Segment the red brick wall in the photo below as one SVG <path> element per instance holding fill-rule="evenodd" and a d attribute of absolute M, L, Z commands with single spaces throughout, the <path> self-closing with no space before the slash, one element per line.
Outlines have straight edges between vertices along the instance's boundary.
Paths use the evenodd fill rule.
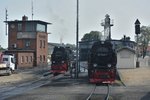
<path fill-rule="evenodd" d="M 25 39 L 23 40 L 24 39 L 19 39 L 17 42 L 17 48 L 20 49 L 27 49 L 25 46 Z M 29 49 L 32 50 L 36 50 L 36 39 L 29 39 L 27 40 L 31 41 L 31 43 Z"/>
<path fill-rule="evenodd" d="M 37 45 L 36 49 L 37 51 L 36 50 L 37 54 L 36 52 L 37 60 L 37 65 L 41 65 L 39 66 L 47 64 L 47 60 L 48 50 L 48 38 L 47 40 L 48 36 L 47 38 L 47 33 L 37 33 L 37 41 L 36 39 Z M 45 44 L 44 42 L 45 40 Z"/>
<path fill-rule="evenodd" d="M 18 53 L 18 65 L 16 66 L 21 67 L 33 67 L 34 61 L 34 56 L 33 55 L 35 54 L 31 53 Z"/>
<path fill-rule="evenodd" d="M 13 23 L 11 23 L 8 28 L 9 29 L 8 34 L 9 32 L 8 37 L 8 48 L 11 49 L 12 49 L 12 45 L 17 42 L 17 24 Z"/>
<path fill-rule="evenodd" d="M 23 40 L 21 39 L 17 41 L 17 46 L 18 50 L 19 48 L 23 48 L 24 46 Z"/>

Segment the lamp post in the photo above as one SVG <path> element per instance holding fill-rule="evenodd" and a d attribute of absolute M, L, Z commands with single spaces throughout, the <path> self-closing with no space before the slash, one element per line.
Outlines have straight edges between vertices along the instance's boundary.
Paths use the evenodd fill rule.
<path fill-rule="evenodd" d="M 138 44 L 139 40 L 138 42 L 139 38 L 140 37 L 138 37 L 140 33 L 140 24 L 141 24 L 138 19 L 137 19 L 135 23 L 135 33 L 137 36 L 137 54 L 136 67 L 139 68 L 140 66 L 138 56 L 139 58 L 139 44 L 138 46 L 139 42 Z"/>

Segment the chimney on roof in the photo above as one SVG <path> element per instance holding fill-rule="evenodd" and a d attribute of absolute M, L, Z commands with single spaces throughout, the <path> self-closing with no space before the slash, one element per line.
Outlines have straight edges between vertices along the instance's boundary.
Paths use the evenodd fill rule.
<path fill-rule="evenodd" d="M 27 21 L 28 19 L 28 17 L 24 15 L 22 18 L 22 21 Z"/>

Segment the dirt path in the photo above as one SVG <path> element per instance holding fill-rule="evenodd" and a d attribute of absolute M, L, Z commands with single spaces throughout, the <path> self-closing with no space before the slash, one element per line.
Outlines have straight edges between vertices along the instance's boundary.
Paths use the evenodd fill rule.
<path fill-rule="evenodd" d="M 30 80 L 34 79 L 35 77 L 35 75 L 31 74 L 19 73 L 17 74 L 13 74 L 9 76 L 0 76 L 0 85 L 6 85 L 10 83 L 16 83 L 21 81 Z"/>
<path fill-rule="evenodd" d="M 122 81 L 123 81 L 126 86 L 141 86 L 150 85 L 150 67 L 139 67 L 141 68 L 131 69 L 120 69 L 118 70 Z"/>
<path fill-rule="evenodd" d="M 36 68 L 28 69 L 24 70 L 20 70 L 15 73 L 8 76 L 0 76 L 0 85 L 6 85 L 12 83 L 17 83 L 21 81 L 25 81 L 32 80 L 36 79 L 44 75 L 42 74 L 49 71 L 49 68 L 48 67 L 40 68 L 42 67 L 38 67 Z"/>

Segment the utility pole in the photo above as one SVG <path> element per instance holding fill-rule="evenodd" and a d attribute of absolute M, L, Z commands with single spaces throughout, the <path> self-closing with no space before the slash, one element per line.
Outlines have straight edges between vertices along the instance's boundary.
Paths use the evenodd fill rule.
<path fill-rule="evenodd" d="M 79 57 L 79 47 L 78 43 L 79 31 L 79 0 L 77 0 L 77 10 L 76 23 L 76 73 L 75 77 L 78 78 L 78 71 L 79 73 L 78 68 L 79 70 L 78 66 L 79 68 L 78 64 L 79 65 L 78 61 Z"/>
<path fill-rule="evenodd" d="M 6 24 L 5 22 L 6 27 L 5 25 L 6 29 L 6 36 L 7 34 L 7 25 L 8 13 L 6 7 L 5 9 L 5 20 Z"/>
<path fill-rule="evenodd" d="M 137 36 L 137 54 L 136 67 L 139 68 L 140 66 L 138 56 L 139 58 L 139 47 L 138 43 L 139 45 L 139 40 L 140 28 L 140 24 L 141 24 L 138 19 L 137 19 L 135 23 L 135 33 Z"/>

